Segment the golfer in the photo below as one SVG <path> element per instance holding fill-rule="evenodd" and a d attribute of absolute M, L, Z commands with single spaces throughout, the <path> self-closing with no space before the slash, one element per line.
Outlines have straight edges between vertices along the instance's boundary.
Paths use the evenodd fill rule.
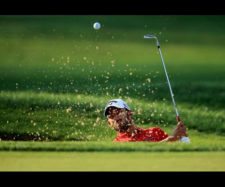
<path fill-rule="evenodd" d="M 117 132 L 117 137 L 113 140 L 116 142 L 135 142 L 139 141 L 160 142 L 168 142 L 179 141 L 182 136 L 187 136 L 186 129 L 185 124 L 184 126 L 183 122 L 178 122 L 178 123 L 172 134 L 173 135 L 169 135 L 159 127 L 141 128 L 135 125 L 133 120 L 132 119 L 132 112 L 127 103 L 122 100 L 123 99 L 113 99 L 108 102 L 105 108 L 104 113 L 105 117 L 107 117 L 108 125 Z"/>

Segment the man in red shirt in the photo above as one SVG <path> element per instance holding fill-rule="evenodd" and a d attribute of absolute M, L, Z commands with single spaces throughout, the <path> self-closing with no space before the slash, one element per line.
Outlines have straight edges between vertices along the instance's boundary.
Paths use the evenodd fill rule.
<path fill-rule="evenodd" d="M 132 114 L 131 110 L 127 104 L 121 99 L 113 99 L 108 102 L 106 106 L 104 111 L 104 115 L 107 117 L 108 125 L 117 132 L 117 137 L 113 140 L 116 142 L 135 142 L 140 141 L 161 142 L 169 142 L 178 141 L 180 140 L 182 136 L 187 136 L 186 129 L 185 124 L 184 126 L 183 122 L 178 122 L 178 123 L 172 134 L 173 135 L 169 135 L 159 127 L 153 127 L 145 129 L 143 128 L 137 127 L 134 123 L 132 119 Z"/>

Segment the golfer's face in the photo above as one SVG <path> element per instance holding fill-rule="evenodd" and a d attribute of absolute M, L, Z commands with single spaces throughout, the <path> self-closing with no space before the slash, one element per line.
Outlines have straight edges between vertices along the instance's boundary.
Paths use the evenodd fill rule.
<path fill-rule="evenodd" d="M 127 111 L 126 109 L 110 108 L 108 112 L 107 119 L 108 123 L 110 127 L 117 131 L 123 131 L 128 128 L 129 125 L 132 124 L 132 120 L 131 115 L 132 115 L 131 111 Z"/>
<path fill-rule="evenodd" d="M 107 118 L 114 119 L 118 114 L 119 116 L 119 113 L 123 110 L 116 108 L 109 108 L 108 114 Z"/>
<path fill-rule="evenodd" d="M 117 119 L 119 115 L 122 110 L 117 108 L 109 108 L 108 114 L 107 117 L 108 125 L 112 128 L 117 131 L 119 131 L 120 128 L 119 127 L 118 119 Z"/>

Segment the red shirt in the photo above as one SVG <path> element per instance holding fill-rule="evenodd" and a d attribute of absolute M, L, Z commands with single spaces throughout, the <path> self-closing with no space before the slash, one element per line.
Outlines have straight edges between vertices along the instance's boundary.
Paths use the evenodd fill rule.
<path fill-rule="evenodd" d="M 142 129 L 144 128 L 139 128 L 137 129 L 137 133 L 132 136 L 131 134 L 124 132 L 126 133 L 118 133 L 116 138 L 113 140 L 116 142 L 129 142 L 144 141 L 157 142 L 162 140 L 168 137 L 168 134 L 158 127 L 151 127 L 153 128 Z"/>

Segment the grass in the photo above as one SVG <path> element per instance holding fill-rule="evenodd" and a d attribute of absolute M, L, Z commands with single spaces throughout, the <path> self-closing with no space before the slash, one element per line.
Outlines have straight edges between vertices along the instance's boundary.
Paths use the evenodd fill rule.
<path fill-rule="evenodd" d="M 158 35 L 162 45 L 162 49 L 177 103 L 188 123 L 195 123 L 189 127 L 208 131 L 224 132 L 224 84 L 225 80 L 224 73 L 224 28 L 224 16 L 0 16 L 1 27 L 0 34 L 0 54 L 1 58 L 0 69 L 1 110 L 7 113 L 15 108 L 17 113 L 27 107 L 37 110 L 38 107 L 45 109 L 52 106 L 56 109 L 73 106 L 72 102 L 77 103 L 72 98 L 80 95 L 83 99 L 77 115 L 83 115 L 81 110 L 86 110 L 89 105 L 93 105 L 89 115 L 96 117 L 93 113 L 93 109 L 102 110 L 106 101 L 114 97 L 123 97 L 129 101 L 129 97 L 137 102 L 157 103 L 157 109 L 162 110 L 161 104 L 167 111 L 171 106 L 171 100 L 159 56 L 153 42 L 143 40 L 143 35 L 150 32 Z M 103 22 L 103 28 L 98 31 L 93 30 L 91 25 L 95 19 Z M 159 119 L 147 120 L 143 114 L 137 122 L 152 123 L 162 123 Z M 11 116 L 1 115 L 0 124 L 10 121 Z M 166 115 L 163 120 L 168 124 L 172 124 L 172 114 Z M 192 121 L 187 117 L 200 115 L 202 119 L 197 121 L 197 117 Z M 39 99 L 39 93 L 41 93 L 43 102 L 31 102 Z M 99 100 L 103 101 L 98 105 L 90 100 Z M 56 99 L 60 100 L 59 107 L 55 107 Z M 17 97 L 23 95 L 23 99 Z M 25 102 L 24 98 L 30 98 Z M 145 110 L 150 106 L 146 105 Z M 65 97 L 61 94 L 65 92 Z M 67 102 L 63 101 L 67 97 Z M 29 97 L 30 93 L 33 97 Z"/>
<path fill-rule="evenodd" d="M 130 170 L 185 170 L 224 171 L 225 99 L 225 52 L 225 34 L 225 16 L 0 16 L 0 150 L 1 170 L 121 170 L 125 169 Z M 175 117 L 168 88 L 159 55 L 153 41 L 143 40 L 143 34 L 152 33 L 158 36 L 169 75 L 180 115 L 187 126 L 191 140 L 191 144 L 174 143 L 170 144 L 144 143 L 116 144 L 111 142 L 116 134 L 107 126 L 103 113 L 104 106 L 109 99 L 122 97 L 135 112 L 134 119 L 137 125 L 145 128 L 153 126 L 159 126 L 169 133 L 175 125 Z M 97 19 L 104 26 L 99 31 L 93 30 L 92 25 Z M 99 162 L 106 163 L 104 167 L 99 167 Z M 117 157 L 126 158 L 116 162 Z M 38 166 L 38 157 L 43 164 Z"/>
<path fill-rule="evenodd" d="M 1 92 L 0 97 L 1 103 L 0 107 L 1 113 L 1 124 L 0 128 L 2 133 L 0 137 L 4 140 L 7 136 L 14 137 L 14 139 L 20 139 L 26 136 L 29 140 L 33 138 L 45 140 L 88 140 L 92 141 L 107 140 L 111 139 L 115 136 L 113 131 L 108 127 L 103 114 L 104 104 L 111 98 L 97 96 L 66 94 L 59 94 L 28 92 L 18 92 L 14 93 L 10 92 Z M 135 112 L 134 117 L 135 122 L 143 127 L 158 126 L 162 128 L 170 127 L 170 128 L 174 127 L 174 117 L 172 108 L 166 101 L 162 102 L 151 102 L 147 103 L 145 100 L 129 98 L 127 101 L 132 107 Z M 223 135 L 224 133 L 225 126 L 223 125 L 225 120 L 224 115 L 224 110 L 219 109 L 215 111 L 204 107 L 198 107 L 192 108 L 192 105 L 181 104 L 182 110 L 182 114 L 189 129 L 194 129 L 200 132 L 210 133 Z M 192 118 L 188 120 L 188 116 L 192 116 Z M 200 117 L 202 121 L 198 121 Z"/>
<path fill-rule="evenodd" d="M 50 151 L 55 152 L 53 151 L 74 152 L 147 152 L 194 152 L 198 151 L 199 152 L 203 152 L 207 151 L 210 152 L 214 152 L 225 151 L 224 140 L 225 142 L 225 137 L 212 134 L 199 133 L 199 132 L 191 130 L 189 134 L 190 134 L 191 142 L 190 144 L 182 143 L 183 142 L 163 143 L 140 142 L 118 143 L 112 142 L 111 140 L 99 141 L 0 141 L 0 151 Z"/>
<path fill-rule="evenodd" d="M 214 153 L 210 152 L 195 152 L 166 153 L 139 153 L 133 152 L 129 153 L 129 157 L 126 153 L 104 153 L 106 152 L 98 153 L 82 153 L 72 152 L 68 153 L 62 152 L 39 152 L 35 153 L 31 152 L 0 152 L 0 158 L 2 162 L 0 166 L 0 171 L 225 171 L 225 164 L 224 160 L 225 152 L 218 152 Z"/>

